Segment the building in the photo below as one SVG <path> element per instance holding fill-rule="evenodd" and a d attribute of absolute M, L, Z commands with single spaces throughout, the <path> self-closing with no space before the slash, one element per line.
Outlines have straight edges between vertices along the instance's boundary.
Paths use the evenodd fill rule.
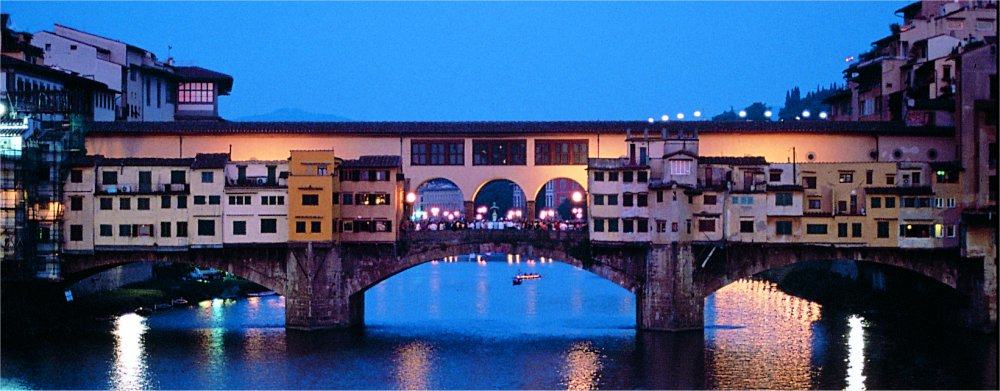
<path fill-rule="evenodd" d="M 288 242 L 333 242 L 337 237 L 336 218 L 339 214 L 339 209 L 334 207 L 334 195 L 339 195 L 339 181 L 335 180 L 337 161 L 333 150 L 299 150 L 291 152 L 289 163 L 288 190 Z"/>
<path fill-rule="evenodd" d="M 340 198 L 339 209 L 339 221 L 335 223 L 340 234 L 340 240 L 344 242 L 375 242 L 394 243 L 398 238 L 400 224 L 403 220 L 404 177 L 401 173 L 401 160 L 399 156 L 379 156 L 365 155 L 356 159 L 344 160 L 338 167 L 338 173 L 340 189 L 338 194 L 333 195 Z"/>
<path fill-rule="evenodd" d="M 231 161 L 226 163 L 224 181 L 225 197 L 225 205 L 223 209 L 223 241 L 223 245 L 278 243 L 286 243 L 288 239 L 288 189 L 289 167 L 288 161 L 273 161 L 252 160 L 248 161 Z"/>

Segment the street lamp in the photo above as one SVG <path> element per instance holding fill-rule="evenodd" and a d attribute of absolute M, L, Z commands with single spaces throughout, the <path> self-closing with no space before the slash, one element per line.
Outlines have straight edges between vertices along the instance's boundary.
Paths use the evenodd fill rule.
<path fill-rule="evenodd" d="M 740 110 L 738 114 L 740 118 L 745 118 L 747 116 L 747 112 L 744 110 Z"/>
<path fill-rule="evenodd" d="M 767 110 L 764 112 L 764 116 L 769 118 L 772 117 L 773 112 L 771 110 Z"/>
<path fill-rule="evenodd" d="M 819 118 L 822 119 L 826 119 L 828 118 L 828 114 L 824 111 L 821 111 L 819 114 Z"/>
<path fill-rule="evenodd" d="M 803 110 L 801 114 L 802 117 L 804 118 L 808 118 L 812 115 L 811 114 L 809 110 Z"/>
<path fill-rule="evenodd" d="M 432 207 L 431 210 L 431 214 L 435 217 L 437 217 L 438 216 L 440 212 L 440 208 L 436 207 Z"/>
<path fill-rule="evenodd" d="M 678 113 L 676 116 L 677 119 L 679 120 L 683 120 L 685 117 L 686 116 L 682 113 Z"/>
<path fill-rule="evenodd" d="M 410 192 L 406 194 L 406 198 L 405 199 L 407 203 L 411 204 L 415 202 L 417 197 L 415 193 L 414 192 Z"/>
<path fill-rule="evenodd" d="M 572 201 L 575 203 L 579 203 L 583 200 L 583 196 L 582 192 L 578 191 L 574 191 L 571 196 Z"/>
<path fill-rule="evenodd" d="M 661 116 L 661 121 L 666 122 L 670 120 L 669 115 L 665 114 Z"/>
<path fill-rule="evenodd" d="M 654 123 L 655 121 L 653 117 L 648 117 L 647 121 L 650 123 Z"/>
<path fill-rule="evenodd" d="M 700 118 L 702 114 L 701 111 L 697 110 L 693 112 L 693 116 L 696 118 Z"/>

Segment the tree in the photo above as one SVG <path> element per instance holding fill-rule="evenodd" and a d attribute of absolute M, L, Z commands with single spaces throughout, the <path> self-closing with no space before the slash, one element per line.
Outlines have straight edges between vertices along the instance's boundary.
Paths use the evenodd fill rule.
<path fill-rule="evenodd" d="M 712 117 L 712 121 L 737 121 L 741 119 L 731 106 L 729 110 L 717 115 Z"/>
<path fill-rule="evenodd" d="M 747 113 L 746 118 L 747 120 L 756 121 L 771 121 L 770 117 L 766 116 L 765 112 L 771 109 L 763 103 L 758 101 L 751 104 L 744 109 Z"/>

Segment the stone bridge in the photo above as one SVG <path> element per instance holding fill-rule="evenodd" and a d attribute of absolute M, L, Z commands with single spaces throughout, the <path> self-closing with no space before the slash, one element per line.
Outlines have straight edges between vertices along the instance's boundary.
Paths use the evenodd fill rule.
<path fill-rule="evenodd" d="M 493 253 L 519 254 L 528 259 L 544 257 L 585 269 L 636 293 L 637 327 L 646 330 L 682 330 L 703 328 L 703 298 L 729 283 L 771 269 L 809 260 L 848 260 L 874 262 L 910 270 L 953 288 L 968 299 L 966 322 L 972 328 L 990 329 L 997 319 L 995 266 L 986 265 L 987 260 L 962 258 L 957 249 L 913 250 L 886 248 L 838 247 L 828 245 L 712 243 L 676 243 L 664 245 L 632 245 L 591 243 L 584 231 L 484 230 L 407 232 L 398 242 L 377 244 L 327 243 L 292 243 L 285 245 L 194 249 L 183 252 L 145 251 L 109 252 L 81 255 L 66 254 L 63 269 L 67 284 L 98 271 L 131 262 L 160 261 L 185 263 L 224 270 L 273 290 L 286 297 L 286 327 L 305 330 L 359 326 L 364 322 L 364 291 L 380 282 L 413 266 L 450 256 Z"/>

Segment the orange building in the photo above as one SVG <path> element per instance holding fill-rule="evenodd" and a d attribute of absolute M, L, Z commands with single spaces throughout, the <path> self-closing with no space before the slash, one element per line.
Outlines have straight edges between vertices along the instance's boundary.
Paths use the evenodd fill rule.
<path fill-rule="evenodd" d="M 337 218 L 333 204 L 333 195 L 338 192 L 339 183 L 335 180 L 336 164 L 334 150 L 292 150 L 290 154 L 288 189 L 289 200 L 288 207 L 288 238 L 290 242 L 329 242 L 337 239 L 334 222 Z"/>

